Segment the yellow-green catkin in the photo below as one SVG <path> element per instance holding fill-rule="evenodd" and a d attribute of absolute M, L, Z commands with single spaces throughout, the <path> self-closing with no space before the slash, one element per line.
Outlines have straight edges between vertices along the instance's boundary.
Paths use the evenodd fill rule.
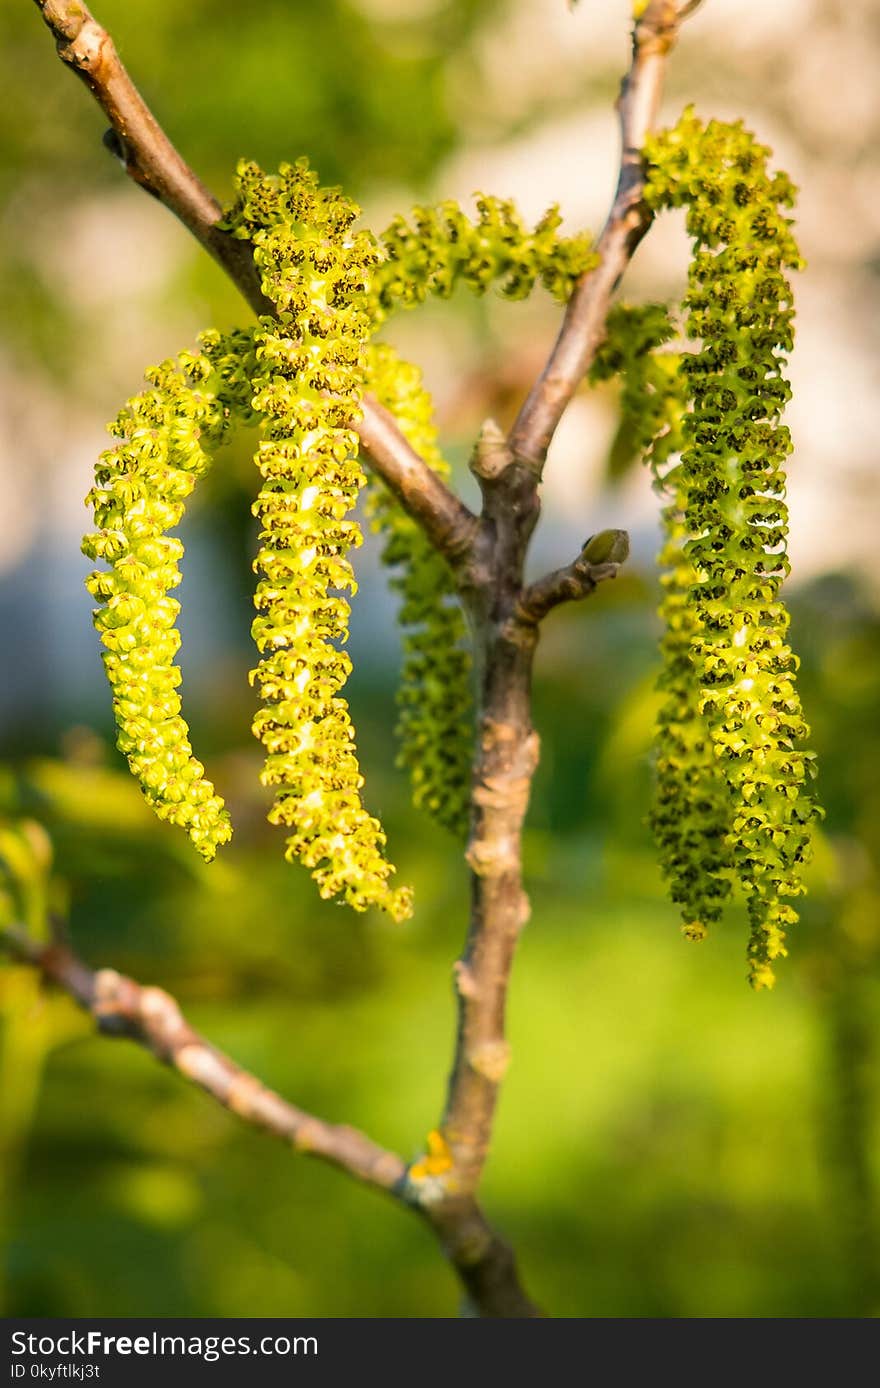
<path fill-rule="evenodd" d="M 398 216 L 381 236 L 384 258 L 373 273 L 371 295 L 373 312 L 379 320 L 398 307 L 412 307 L 424 302 L 429 296 L 449 297 L 460 283 L 481 294 L 495 285 L 503 296 L 512 300 L 526 299 L 539 280 L 557 301 L 566 303 L 579 277 L 599 262 L 590 238 L 586 233 L 568 237 L 559 236 L 560 213 L 552 206 L 532 230 L 526 227 L 512 202 L 483 195 L 476 200 L 477 218 L 472 221 L 457 203 L 448 200 L 435 207 L 415 207 L 409 219 Z"/>
<path fill-rule="evenodd" d="M 471 659 L 464 617 L 449 567 L 384 485 L 374 481 L 368 493 L 368 511 L 373 527 L 384 536 L 383 562 L 397 571 L 391 583 L 402 599 L 398 618 L 404 630 L 401 681 L 398 693 L 400 765 L 408 769 L 411 778 L 414 804 L 460 838 L 467 832 L 473 750 L 473 713 Z M 438 446 L 431 401 L 418 368 L 402 360 L 388 344 L 374 344 L 368 353 L 367 386 L 382 405 L 391 412 L 405 437 L 434 471 L 447 478 L 450 469 Z"/>
<path fill-rule="evenodd" d="M 690 598 L 695 582 L 694 569 L 686 551 L 685 493 L 677 488 L 661 513 L 665 539 L 660 554 L 662 599 L 660 609 L 663 629 L 658 689 L 662 696 L 655 741 L 655 786 L 650 822 L 658 848 L 661 867 L 669 882 L 671 897 L 682 908 L 683 932 L 691 940 L 703 940 L 710 925 L 718 921 L 732 888 L 731 801 L 728 784 L 716 756 L 710 729 L 702 713 L 700 676 L 694 657 L 701 628 L 699 616 Z"/>
<path fill-rule="evenodd" d="M 701 685 L 694 653 L 701 620 L 691 597 L 697 576 L 685 551 L 687 498 L 680 453 L 683 447 L 687 387 L 680 350 L 667 348 L 677 332 L 664 305 L 649 304 L 637 307 L 617 305 L 609 316 L 606 337 L 591 369 L 591 380 L 621 379 L 620 412 L 635 449 L 653 471 L 656 489 L 665 498 L 661 516 L 663 539 L 660 556 L 662 599 L 659 614 L 663 624 L 658 689 L 662 697 L 655 734 L 654 794 L 650 822 L 672 898 L 681 908 L 686 937 L 697 941 L 705 937 L 708 927 L 719 920 L 732 885 L 729 833 L 732 816 L 730 796 L 701 707 Z"/>
<path fill-rule="evenodd" d="M 302 161 L 266 176 L 253 164 L 240 165 L 238 201 L 228 221 L 233 233 L 251 240 L 264 292 L 276 308 L 276 317 L 263 317 L 257 336 L 253 405 L 261 420 L 262 436 L 256 460 L 263 482 L 254 509 L 261 526 L 254 636 L 261 657 L 252 677 L 263 699 L 253 728 L 267 752 L 263 781 L 277 792 L 269 820 L 288 829 L 287 854 L 309 867 L 323 897 L 340 897 L 357 911 L 378 905 L 400 920 L 411 911 L 410 890 L 390 886 L 394 870 L 384 856 L 385 834 L 362 804 L 360 774 L 349 707 L 340 693 L 352 666 L 340 647 L 348 637 L 349 606 L 343 594 L 356 588 L 348 552 L 361 542 L 360 528 L 350 514 L 365 479 L 358 460 L 357 425 L 370 323 L 366 310 L 366 288 L 379 254 L 372 236 L 352 228 L 359 209 L 336 190 L 321 189 L 313 172 Z"/>
<path fill-rule="evenodd" d="M 186 353 L 147 372 L 150 387 L 128 402 L 110 428 L 118 442 L 101 456 L 87 503 L 93 508 L 96 530 L 83 540 L 85 555 L 109 566 L 90 575 L 86 586 L 99 604 L 93 617 L 105 649 L 103 660 L 112 691 L 119 744 L 149 803 L 160 817 L 183 827 L 199 852 L 209 861 L 231 834 L 228 814 L 191 747 L 178 689 L 182 675 L 174 660 L 181 641 L 175 624 L 180 604 L 168 594 L 180 583 L 181 541 L 168 533 L 181 523 L 187 498 L 210 464 L 210 453 L 223 439 L 235 398 L 235 371 L 226 384 L 216 370 L 238 356 L 238 344 L 215 334 L 206 336 L 200 352 Z"/>
<path fill-rule="evenodd" d="M 808 734 L 795 684 L 796 659 L 787 642 L 788 617 L 779 592 L 788 570 L 784 464 L 790 449 L 789 433 L 778 421 L 790 391 L 783 372 L 792 343 L 792 297 L 787 272 L 801 263 L 786 212 L 793 204 L 793 188 L 785 175 L 767 171 L 768 153 L 740 123 L 703 125 L 689 109 L 675 128 L 651 139 L 646 146 L 648 203 L 653 209 L 684 206 L 693 246 L 685 305 L 685 334 L 699 346 L 681 357 L 687 397 L 680 468 L 672 475 L 671 536 L 693 575 L 681 574 L 687 593 L 686 623 L 700 707 L 731 802 L 727 840 L 732 874 L 746 895 L 751 928 L 748 952 L 750 979 L 755 987 L 773 986 L 773 961 L 785 954 L 785 929 L 798 919 L 789 899 L 803 892 L 802 871 L 809 854 L 810 824 L 817 810 L 806 788 L 813 761 L 803 745 Z"/>

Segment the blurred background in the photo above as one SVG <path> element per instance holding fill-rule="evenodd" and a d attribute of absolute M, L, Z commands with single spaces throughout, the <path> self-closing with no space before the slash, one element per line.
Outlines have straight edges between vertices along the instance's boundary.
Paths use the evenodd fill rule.
<path fill-rule="evenodd" d="M 635 556 L 616 583 L 548 622 L 539 657 L 535 716 L 544 744 L 525 845 L 533 918 L 524 936 L 509 1007 L 513 1055 L 484 1194 L 491 1213 L 517 1246 L 529 1288 L 560 1316 L 864 1316 L 880 1311 L 877 1207 L 880 992 L 880 589 L 877 332 L 880 315 L 880 112 L 876 91 L 880 14 L 872 0 L 708 0 L 686 27 L 670 68 L 664 119 L 692 100 L 704 116 L 745 117 L 801 186 L 800 231 L 808 268 L 799 280 L 790 477 L 793 629 L 827 812 L 804 912 L 774 994 L 752 995 L 744 979 L 745 924 L 737 912 L 703 946 L 685 944 L 662 888 L 647 827 L 657 628 L 657 504 L 643 471 L 616 446 L 616 391 L 584 392 L 572 405 L 549 461 L 535 570 L 569 561 L 586 535 L 610 524 L 631 530 Z M 450 968 L 463 939 L 467 892 L 455 846 L 413 815 L 391 752 L 398 651 L 391 603 L 368 540 L 353 620 L 351 695 L 371 804 L 386 820 L 393 860 L 418 893 L 416 920 L 402 929 L 318 902 L 304 871 L 283 864 L 280 837 L 265 824 L 249 684 L 253 470 L 244 445 L 224 453 L 186 524 L 182 665 L 193 738 L 233 810 L 237 838 L 211 868 L 147 811 L 116 750 L 79 548 L 92 467 L 119 403 L 138 389 L 143 367 L 190 343 L 201 327 L 245 321 L 233 291 L 175 221 L 127 181 L 101 144 L 101 113 L 58 61 L 35 7 L 2 6 L 0 458 L 0 856 L 19 876 L 13 906 L 38 930 L 48 907 L 68 913 L 76 946 L 88 960 L 169 987 L 206 1035 L 292 1099 L 413 1155 L 439 1114 L 453 1032 Z M 27 971 L 0 967 L 0 1214 L 3 1309 L 14 1315 L 454 1316 L 458 1292 L 426 1232 L 406 1214 L 252 1132 L 131 1046 L 103 1041 L 65 999 L 42 995 Z M 437 0 L 266 0 L 257 8 L 220 0 L 95 1 L 137 83 L 188 160 L 223 199 L 240 155 L 269 167 L 306 151 L 326 182 L 344 181 L 376 228 L 415 201 L 485 191 L 515 197 L 530 219 L 558 200 L 570 227 L 599 228 L 613 188 L 618 143 L 612 103 L 629 54 L 627 0 Z M 484 415 L 508 424 L 552 340 L 560 313 L 540 294 L 523 306 L 463 295 L 396 321 L 392 337 L 428 374 L 461 491 L 473 501 L 466 454 Z M 625 289 L 631 299 L 680 295 L 688 252 L 680 220 L 666 216 L 639 250 Z"/>

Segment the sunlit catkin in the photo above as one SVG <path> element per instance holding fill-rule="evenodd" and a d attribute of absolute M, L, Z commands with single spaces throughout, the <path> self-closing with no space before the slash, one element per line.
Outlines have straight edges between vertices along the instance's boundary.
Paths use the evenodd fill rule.
<path fill-rule="evenodd" d="M 409 218 L 397 217 L 379 239 L 385 256 L 373 274 L 371 293 L 374 314 L 381 319 L 398 307 L 414 307 L 433 295 L 447 299 L 460 283 L 480 294 L 495 286 L 505 298 L 516 300 L 527 298 L 538 281 L 561 303 L 566 302 L 579 276 L 599 263 L 590 238 L 585 232 L 569 237 L 559 236 L 561 218 L 557 208 L 551 207 L 532 230 L 528 229 L 511 201 L 481 195 L 476 199 L 477 217 L 471 220 L 458 204 L 449 200 L 434 207 L 416 207 Z"/>
<path fill-rule="evenodd" d="M 364 351 L 371 324 L 365 310 L 365 290 L 379 253 L 371 235 L 351 228 L 359 210 L 337 191 L 322 189 L 304 160 L 268 176 L 249 163 L 239 166 L 239 199 L 228 221 L 234 234 L 250 238 L 265 293 L 277 312 L 262 319 L 257 336 L 253 405 L 260 418 L 262 436 L 256 460 L 263 481 L 254 509 L 261 526 L 253 634 L 261 658 L 252 676 L 263 701 L 253 726 L 267 753 L 262 781 L 276 791 L 269 820 L 288 829 L 287 853 L 310 869 L 323 897 L 340 896 L 358 911 L 378 904 L 399 920 L 410 914 L 410 891 L 389 885 L 394 870 L 384 856 L 385 834 L 361 802 L 362 781 L 348 706 L 340 693 L 352 666 L 340 647 L 348 637 L 349 607 L 343 592 L 356 588 L 348 552 L 362 541 L 359 527 L 350 514 L 365 479 L 358 460 L 357 424 L 364 371 Z"/>
<path fill-rule="evenodd" d="M 87 503 L 92 507 L 97 530 L 83 540 L 85 555 L 109 566 L 91 574 L 86 585 L 99 604 L 93 617 L 105 648 L 104 665 L 112 689 L 119 744 L 145 796 L 160 817 L 184 828 L 198 851 L 208 860 L 231 835 L 228 813 L 192 750 L 178 690 L 182 674 L 174 661 L 181 641 L 175 624 L 180 604 L 168 595 L 180 582 L 181 541 L 168 533 L 180 524 L 189 495 L 210 464 L 210 452 L 224 439 L 236 382 L 224 383 L 214 365 L 229 361 L 231 343 L 216 333 L 205 340 L 202 352 L 184 354 L 146 373 L 151 387 L 129 401 L 110 428 L 118 442 L 101 456 Z"/>
<path fill-rule="evenodd" d="M 782 370 L 792 345 L 792 293 L 786 273 L 801 263 L 786 212 L 793 203 L 793 188 L 785 175 L 768 173 L 768 152 L 739 124 L 701 123 L 689 109 L 675 128 L 649 140 L 647 198 L 652 209 L 685 206 L 693 250 L 684 305 L 686 337 L 700 345 L 682 357 L 687 397 L 680 475 L 672 480 L 672 505 L 681 527 L 681 553 L 693 571 L 687 599 L 692 610 L 691 655 L 697 675 L 699 703 L 730 798 L 731 816 L 727 842 L 734 878 L 746 895 L 751 925 L 748 953 L 751 982 L 757 987 L 773 985 L 773 961 L 785 953 L 785 929 L 798 918 L 788 899 L 803 892 L 802 870 L 809 853 L 810 823 L 817 810 L 806 789 L 812 758 L 802 747 L 808 733 L 795 685 L 796 660 L 787 642 L 788 617 L 779 592 L 788 568 L 784 462 L 790 450 L 789 433 L 778 421 L 790 391 Z"/>

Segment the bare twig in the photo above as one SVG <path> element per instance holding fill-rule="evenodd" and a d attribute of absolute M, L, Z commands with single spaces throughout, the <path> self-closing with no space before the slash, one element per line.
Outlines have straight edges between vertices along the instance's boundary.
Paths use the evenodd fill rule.
<path fill-rule="evenodd" d="M 393 1195 L 402 1192 L 407 1166 L 401 1157 L 378 1146 L 355 1128 L 330 1124 L 288 1103 L 211 1045 L 186 1022 L 175 999 L 157 987 L 143 986 L 111 969 L 91 970 L 64 943 L 38 944 L 21 931 L 4 930 L 1 943 L 16 958 L 39 969 L 43 977 L 66 991 L 95 1021 L 101 1033 L 134 1040 L 241 1119 L 285 1141 L 297 1151 L 318 1157 L 370 1185 Z"/>
<path fill-rule="evenodd" d="M 457 568 L 472 554 L 479 524 L 478 519 L 425 463 L 400 432 L 390 413 L 374 401 L 365 411 L 359 429 L 361 443 L 374 467 L 411 515 L 421 523 L 422 527 L 437 549 Z"/>
<path fill-rule="evenodd" d="M 538 627 L 516 620 L 516 596 L 499 583 L 494 588 L 492 610 L 477 627 L 477 646 L 482 675 L 471 831 L 466 856 L 472 872 L 471 915 L 464 952 L 455 967 L 458 1014 L 456 1046 L 441 1130 L 450 1152 L 451 1165 L 445 1182 L 449 1199 L 476 1192 L 489 1151 L 499 1090 L 511 1055 L 505 1032 L 506 1002 L 515 949 L 531 909 L 522 884 L 522 832 L 533 774 L 538 762 L 539 740 L 530 720 L 530 683 Z M 511 572 L 512 565 L 501 570 L 505 577 Z"/>
<path fill-rule="evenodd" d="M 178 153 L 153 116 L 121 62 L 111 37 L 79 0 L 35 0 L 52 35 L 61 61 L 83 80 L 108 119 L 115 138 L 112 146 L 132 179 L 172 211 L 238 285 L 248 302 L 258 312 L 271 312 L 271 307 L 262 295 L 259 278 L 249 246 L 218 229 L 223 209 Z"/>
<path fill-rule="evenodd" d="M 289 1103 L 235 1063 L 194 1030 L 184 1018 L 176 1000 L 160 988 L 141 985 L 111 969 L 94 970 L 77 957 L 59 928 L 51 944 L 38 943 L 21 928 L 9 927 L 0 932 L 0 948 L 17 961 L 35 967 L 46 981 L 62 989 L 93 1019 L 102 1035 L 131 1039 L 201 1089 L 241 1120 L 282 1140 L 299 1153 L 317 1157 L 362 1182 L 401 1201 L 428 1222 L 479 1314 L 485 1317 L 532 1317 L 540 1314 L 521 1287 L 512 1250 L 487 1221 L 475 1199 L 456 1200 L 449 1209 L 432 1207 L 430 1184 L 411 1180 L 405 1160 L 350 1126 L 329 1123 Z"/>
<path fill-rule="evenodd" d="M 581 600 L 594 592 L 599 583 L 616 577 L 621 563 L 629 556 L 629 540 L 625 531 L 606 531 L 587 542 L 581 554 L 573 563 L 550 573 L 530 585 L 525 591 L 517 607 L 517 616 L 521 621 L 537 624 L 555 607 L 565 602 Z M 607 538 L 607 543 L 600 547 L 595 542 Z M 601 559 L 595 556 L 601 552 Z"/>
<path fill-rule="evenodd" d="M 676 0 L 651 0 L 634 27 L 632 63 L 623 83 L 618 105 L 622 145 L 618 185 L 611 209 L 598 243 L 599 265 L 581 279 L 569 303 L 559 335 L 544 369 L 524 403 L 510 435 L 510 445 L 516 457 L 540 477 L 549 447 L 563 413 L 583 379 L 603 338 L 610 299 L 634 252 L 650 225 L 651 216 L 643 201 L 645 177 L 641 151 L 658 111 L 667 56 L 675 41 L 680 23 L 695 7 L 688 3 L 683 10 Z"/>
<path fill-rule="evenodd" d="M 61 60 L 84 81 L 109 121 L 113 135 L 112 145 L 130 177 L 172 211 L 231 278 L 256 314 L 273 314 L 272 304 L 264 297 L 249 243 L 231 236 L 218 227 L 224 210 L 182 158 L 158 124 L 121 62 L 111 37 L 79 0 L 34 0 L 52 34 Z M 362 403 L 363 418 L 359 430 L 366 459 L 452 564 L 460 565 L 469 534 L 476 528 L 476 518 L 412 448 L 391 417 L 369 396 Z"/>

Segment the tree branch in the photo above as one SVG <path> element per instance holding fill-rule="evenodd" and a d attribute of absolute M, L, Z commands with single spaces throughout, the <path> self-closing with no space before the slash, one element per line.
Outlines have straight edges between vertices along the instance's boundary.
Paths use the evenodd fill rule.
<path fill-rule="evenodd" d="M 545 367 L 525 401 L 509 436 L 513 454 L 540 478 L 550 444 L 563 413 L 583 379 L 602 340 L 611 297 L 652 219 L 643 201 L 645 178 L 641 150 L 657 116 L 667 56 L 675 41 L 681 21 L 696 7 L 692 2 L 682 6 L 675 0 L 651 0 L 634 27 L 632 60 L 618 100 L 621 134 L 621 158 L 616 194 L 597 246 L 600 263 L 581 278 L 567 307 L 561 330 Z"/>
<path fill-rule="evenodd" d="M 481 528 L 477 550 L 480 581 L 469 596 L 476 661 L 480 676 L 471 824 L 466 859 L 471 871 L 471 912 L 464 950 L 454 969 L 458 1017 L 455 1051 L 440 1132 L 448 1154 L 448 1168 L 439 1181 L 438 1209 L 454 1211 L 459 1200 L 477 1192 L 489 1150 L 500 1087 L 510 1059 L 505 1027 L 507 993 L 517 942 L 529 915 L 529 901 L 523 889 L 521 839 L 533 775 L 539 760 L 539 740 L 531 722 L 531 676 L 538 626 L 517 616 L 526 553 L 539 510 L 533 475 L 511 454 L 497 425 L 489 419 L 484 425 L 470 464 L 484 494 Z"/>
<path fill-rule="evenodd" d="M 625 530 L 603 531 L 587 541 L 579 557 L 573 563 L 550 573 L 530 585 L 525 591 L 516 609 L 519 621 L 537 625 L 555 607 L 565 602 L 581 600 L 594 592 L 599 583 L 616 577 L 619 567 L 629 555 L 629 539 Z"/>
<path fill-rule="evenodd" d="M 464 563 L 473 552 L 479 527 L 478 519 L 411 446 L 398 428 L 391 414 L 377 400 L 363 405 L 363 417 L 358 427 L 361 443 L 372 465 L 411 516 L 419 522 L 430 540 L 455 569 Z"/>
<path fill-rule="evenodd" d="M 249 243 L 227 234 L 218 227 L 224 210 L 181 157 L 148 108 L 120 60 L 112 38 L 79 0 L 34 0 L 54 38 L 60 60 L 83 80 L 110 122 L 112 134 L 111 148 L 118 154 L 130 178 L 170 209 L 226 272 L 256 314 L 274 314 L 273 305 L 264 297 Z M 362 402 L 363 419 L 358 428 L 366 458 L 453 566 L 460 563 L 478 523 L 469 510 L 413 449 L 390 416 L 368 395 Z"/>
<path fill-rule="evenodd" d="M 522 831 L 540 744 L 531 722 L 531 673 L 538 628 L 518 621 L 514 614 L 515 598 L 499 607 L 480 633 L 478 647 L 483 674 L 478 726 L 478 746 L 474 778 L 472 825 L 466 856 L 471 872 L 471 915 L 464 951 L 455 967 L 458 1019 L 455 1053 L 441 1129 L 451 1155 L 446 1190 L 453 1202 L 458 1193 L 472 1194 L 477 1190 L 490 1147 L 499 1092 L 511 1058 L 505 1022 L 508 989 L 516 947 L 531 910 L 522 882 Z"/>
<path fill-rule="evenodd" d="M 272 312 L 272 307 L 262 295 L 259 276 L 248 244 L 226 234 L 217 227 L 223 209 L 181 157 L 152 114 L 122 64 L 111 36 L 78 0 L 35 0 L 54 39 L 60 60 L 84 82 L 107 117 L 115 137 L 110 147 L 118 155 L 129 177 L 170 209 L 231 277 L 256 313 Z"/>
<path fill-rule="evenodd" d="M 471 602 L 481 687 L 471 829 L 466 858 L 472 871 L 471 917 L 465 948 L 455 970 L 458 1005 L 457 1040 L 440 1132 L 449 1150 L 449 1168 L 442 1180 L 446 1202 L 477 1190 L 490 1145 L 500 1085 L 510 1060 L 505 1028 L 507 991 L 518 937 L 531 912 L 522 879 L 522 830 L 540 743 L 531 722 L 531 675 L 540 619 L 558 602 L 587 594 L 601 578 L 610 577 L 629 549 L 624 532 L 605 532 L 587 544 L 579 560 L 523 591 L 524 560 L 539 511 L 537 487 L 554 430 L 589 365 L 602 336 L 611 296 L 651 218 L 643 202 L 644 174 L 641 149 L 658 110 L 665 61 L 685 12 L 674 0 L 650 0 L 633 30 L 633 59 L 619 99 L 622 147 L 617 193 L 598 245 L 600 263 L 578 283 L 553 352 L 506 441 L 492 421 L 485 424 L 471 462 L 483 494 L 479 557 L 487 574 Z M 609 554 L 596 553 L 593 544 L 612 536 Z"/>
<path fill-rule="evenodd" d="M 406 1176 L 406 1163 L 397 1155 L 378 1146 L 355 1128 L 330 1124 L 290 1104 L 210 1044 L 186 1022 L 175 999 L 157 987 L 143 986 L 111 969 L 93 971 L 63 943 L 39 944 L 20 931 L 7 929 L 0 938 L 11 956 L 38 969 L 44 978 L 67 992 L 95 1021 L 102 1034 L 131 1039 L 200 1088 L 240 1119 L 285 1141 L 297 1151 L 320 1158 L 365 1183 L 393 1195 L 402 1195 Z"/>
<path fill-rule="evenodd" d="M 91 970 L 60 937 L 47 944 L 37 942 L 18 926 L 0 931 L 0 947 L 16 961 L 36 968 L 46 981 L 60 988 L 93 1018 L 101 1035 L 131 1039 L 205 1092 L 241 1120 L 284 1141 L 297 1152 L 319 1158 L 369 1186 L 393 1197 L 424 1219 L 434 1233 L 479 1314 L 485 1317 L 534 1317 L 540 1314 L 521 1286 L 512 1249 L 489 1224 L 475 1199 L 455 1200 L 450 1207 L 436 1208 L 432 1205 L 430 1183 L 411 1181 L 406 1161 L 350 1126 L 331 1124 L 287 1102 L 213 1046 L 187 1023 L 175 999 L 159 987 L 143 986 L 111 969 Z"/>

